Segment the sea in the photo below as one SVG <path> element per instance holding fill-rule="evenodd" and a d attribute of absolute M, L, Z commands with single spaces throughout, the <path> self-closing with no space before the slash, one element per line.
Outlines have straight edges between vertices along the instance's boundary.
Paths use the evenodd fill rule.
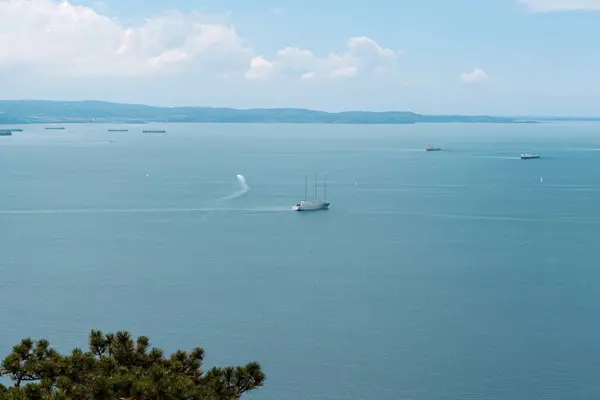
<path fill-rule="evenodd" d="M 128 132 L 108 132 L 114 125 L 87 124 L 65 125 L 66 130 L 45 130 L 43 125 L 26 125 L 23 132 L 0 138 L 0 356 L 5 357 L 22 337 L 47 338 L 60 352 L 86 346 L 89 330 L 119 331 L 149 336 L 153 345 L 169 352 L 201 346 L 206 350 L 205 368 L 259 361 L 268 377 L 264 387 L 243 398 L 267 400 L 533 400 L 595 399 L 600 398 L 600 124 L 588 123 L 519 124 L 316 125 L 306 124 L 165 124 L 166 134 L 142 134 L 142 125 L 127 125 Z M 323 198 L 325 173 L 329 211 L 298 213 L 290 210 L 304 196 L 304 178 L 308 173 L 308 198 L 313 199 L 315 170 L 318 174 L 317 197 Z M 540 160 L 520 160 L 521 152 L 539 153 Z M 245 176 L 249 189 L 240 187 L 236 174 Z M 426 145 L 443 147 L 443 152 L 425 152 Z"/>

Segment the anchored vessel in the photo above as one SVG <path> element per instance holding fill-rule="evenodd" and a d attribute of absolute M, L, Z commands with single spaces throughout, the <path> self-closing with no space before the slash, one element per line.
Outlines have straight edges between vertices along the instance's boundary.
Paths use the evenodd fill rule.
<path fill-rule="evenodd" d="M 0 129 L 0 136 L 12 136 L 12 131 L 9 129 Z"/>
<path fill-rule="evenodd" d="M 166 133 L 166 130 L 162 129 L 146 129 L 142 130 L 142 133 Z"/>
<path fill-rule="evenodd" d="M 520 159 L 537 159 L 541 157 L 538 155 L 526 153 L 522 153 L 520 157 L 522 158 Z"/>
<path fill-rule="evenodd" d="M 325 174 L 324 183 L 324 196 L 322 201 L 317 199 L 318 175 L 315 171 L 315 181 L 314 196 L 314 200 L 307 200 L 308 179 L 308 175 L 305 175 L 305 198 L 301 201 L 293 206 L 292 209 L 294 211 L 308 211 L 327 210 L 330 204 L 326 199 L 326 186 L 327 174 Z"/>

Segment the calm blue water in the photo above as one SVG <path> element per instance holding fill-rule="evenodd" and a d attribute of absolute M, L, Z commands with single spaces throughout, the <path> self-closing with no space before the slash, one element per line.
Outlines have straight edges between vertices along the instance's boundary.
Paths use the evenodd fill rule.
<path fill-rule="evenodd" d="M 286 125 L 168 125 L 168 135 L 142 135 L 138 126 L 127 132 L 106 132 L 106 125 L 76 125 L 64 131 L 46 131 L 38 125 L 0 140 L 0 349 L 5 355 L 22 336 L 47 337 L 61 350 L 85 345 L 89 329 L 126 330 L 150 336 L 155 345 L 170 350 L 204 346 L 208 364 L 237 364 L 257 359 L 269 377 L 265 387 L 248 398 L 271 400 L 341 399 L 416 400 L 479 399 L 589 399 L 600 397 L 600 276 L 598 257 L 600 222 L 600 124 L 353 126 Z M 304 172 L 328 172 L 330 212 L 297 214 L 289 208 L 304 195 Z M 252 190 L 234 199 L 237 172 L 245 175 Z M 541 160 L 518 160 L 521 151 L 541 153 Z M 443 146 L 443 153 L 425 153 L 426 144 Z"/>

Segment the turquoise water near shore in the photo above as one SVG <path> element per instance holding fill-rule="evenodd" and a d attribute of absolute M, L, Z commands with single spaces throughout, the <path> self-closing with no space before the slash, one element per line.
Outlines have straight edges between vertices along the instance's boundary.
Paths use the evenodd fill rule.
<path fill-rule="evenodd" d="M 596 248 L 600 241 L 600 123 L 526 125 L 456 124 L 389 126 L 317 125 L 169 124 L 165 135 L 143 135 L 140 126 L 129 126 L 129 132 L 108 132 L 105 125 L 68 125 L 66 131 L 47 131 L 35 124 L 0 140 L 0 349 L 5 355 L 22 336 L 47 337 L 61 350 L 85 345 L 89 329 L 127 329 L 168 350 L 204 346 L 208 364 L 237 364 L 255 359 L 263 364 L 268 381 L 251 399 L 366 399 L 397 400 L 598 398 L 599 345 L 600 273 Z M 304 195 L 304 173 L 328 172 L 331 211 L 295 214 L 290 207 Z M 238 172 L 246 177 L 251 190 L 238 196 Z M 519 160 L 520 152 L 540 153 L 540 160 Z M 444 147 L 443 152 L 425 153 L 426 144 Z"/>

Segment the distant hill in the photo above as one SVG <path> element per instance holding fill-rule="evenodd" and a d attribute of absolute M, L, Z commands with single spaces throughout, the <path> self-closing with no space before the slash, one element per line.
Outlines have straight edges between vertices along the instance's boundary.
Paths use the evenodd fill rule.
<path fill-rule="evenodd" d="M 513 117 L 446 115 L 426 115 L 402 111 L 376 112 L 356 111 L 333 113 L 312 110 L 288 108 L 266 109 L 242 109 L 199 107 L 157 107 L 145 105 L 126 104 L 96 101 L 55 101 L 33 100 L 0 100 L 0 124 L 59 123 L 141 123 L 164 122 L 229 123 L 309 123 L 332 124 L 404 124 L 427 123 L 532 123 L 544 120 L 600 120 L 596 119 L 525 118 Z"/>

